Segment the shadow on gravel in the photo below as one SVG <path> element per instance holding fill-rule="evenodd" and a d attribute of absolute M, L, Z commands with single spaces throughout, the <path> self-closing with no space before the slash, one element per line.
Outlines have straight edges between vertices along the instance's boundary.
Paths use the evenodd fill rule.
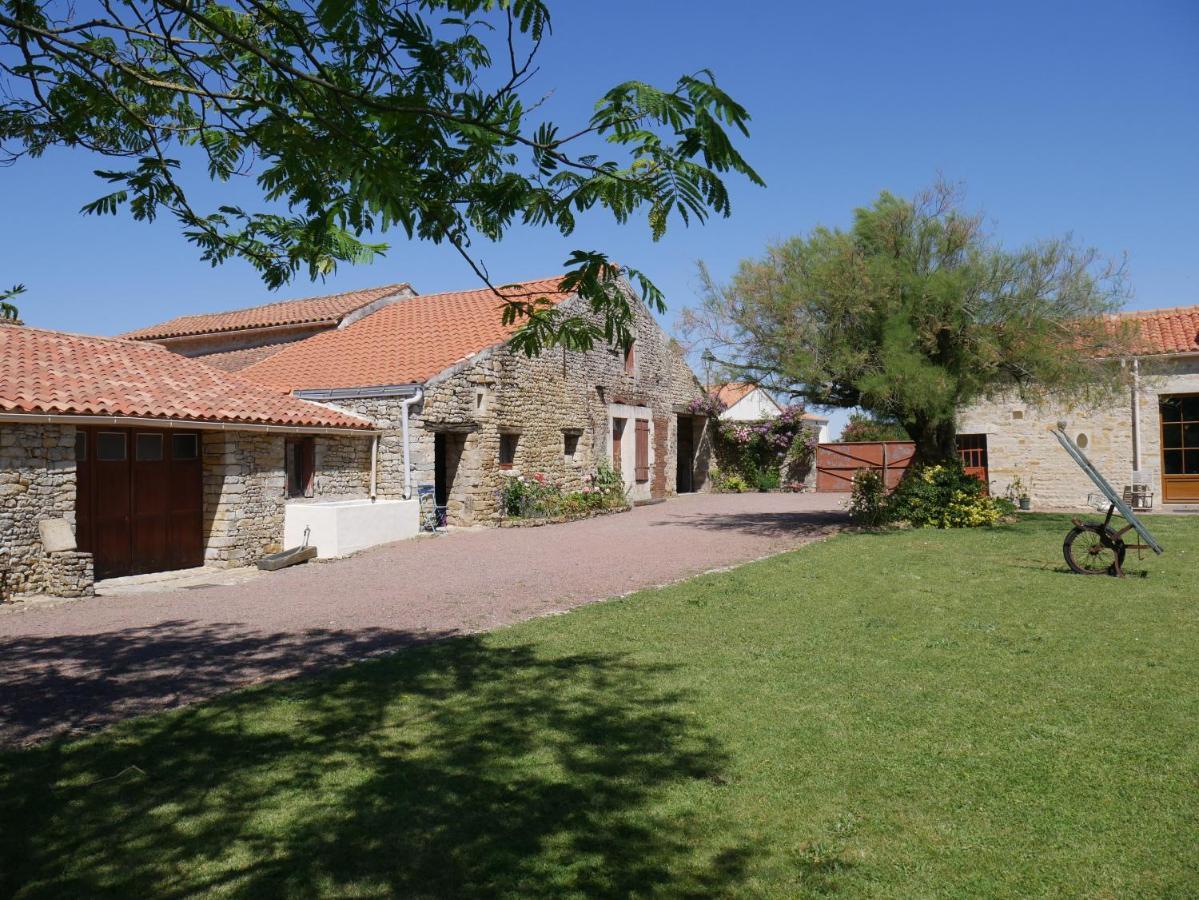
<path fill-rule="evenodd" d="M 849 521 L 847 513 L 836 511 L 799 511 L 795 512 L 764 512 L 676 515 L 650 524 L 657 526 L 687 527 L 710 531 L 738 532 L 759 536 L 784 538 L 793 536 L 799 538 L 816 536 L 833 527 L 846 525 Z"/>
<path fill-rule="evenodd" d="M 78 636 L 61 635 L 0 638 L 0 746 L 29 744 L 63 733 L 92 730 L 135 715 L 200 700 L 259 681 L 276 679 L 334 666 L 446 636 L 440 633 L 371 629 L 357 631 L 325 630 L 273 634 L 247 633 L 244 625 L 228 624 L 200 625 L 184 619 L 143 627 Z"/>
<path fill-rule="evenodd" d="M 475 637 L 453 639 L 320 676 L 246 691 L 164 715 L 141 718 L 76 744 L 53 743 L 0 757 L 0 820 L 7 826 L 0 847 L 0 896 L 189 896 L 211 892 L 248 897 L 305 896 L 723 896 L 741 886 L 758 849 L 710 812 L 729 779 L 727 753 L 688 710 L 688 695 L 674 684 L 673 667 L 614 654 L 556 652 L 532 645 L 494 647 Z"/>

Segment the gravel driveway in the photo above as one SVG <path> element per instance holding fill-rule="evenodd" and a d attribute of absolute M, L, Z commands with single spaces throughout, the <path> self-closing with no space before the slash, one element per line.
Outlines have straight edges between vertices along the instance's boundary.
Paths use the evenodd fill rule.
<path fill-rule="evenodd" d="M 539 528 L 473 530 L 383 546 L 347 559 L 297 567 L 266 575 L 243 584 L 32 605 L 0 612 L 0 744 L 31 744 L 62 732 L 91 730 L 128 716 L 187 703 L 254 682 L 285 677 L 391 651 L 424 640 L 489 629 L 784 551 L 815 539 L 845 521 L 837 495 L 751 494 L 747 495 L 689 495 L 622 514 Z"/>

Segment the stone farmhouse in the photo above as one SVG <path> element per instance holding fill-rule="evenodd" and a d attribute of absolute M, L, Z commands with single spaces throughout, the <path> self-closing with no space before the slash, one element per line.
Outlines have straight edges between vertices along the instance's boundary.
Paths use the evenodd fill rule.
<path fill-rule="evenodd" d="M 1199 504 L 1199 306 L 1126 313 L 1139 326 L 1139 354 L 1120 363 L 1130 370 L 1132 387 L 1124 398 L 1096 407 L 1031 406 L 1009 397 L 979 403 L 959 412 L 958 430 L 981 448 L 992 493 L 1003 494 L 1016 477 L 1027 487 L 1035 508 L 1078 508 L 1094 490 L 1088 478 L 1061 449 L 1048 429 L 1065 420 L 1069 434 L 1115 487 L 1142 485 L 1155 510 L 1181 510 Z"/>
<path fill-rule="evenodd" d="M 366 418 L 291 397 L 150 344 L 69 334 L 9 324 L 0 326 L 0 596 L 41 592 L 64 596 L 90 595 L 94 578 L 195 566 L 246 564 L 278 545 L 286 492 L 284 452 L 294 442 L 308 447 L 326 465 L 305 487 L 312 497 L 338 496 L 364 483 L 357 461 L 367 458 L 375 426 Z"/>
<path fill-rule="evenodd" d="M 499 517 L 497 497 L 504 478 L 543 472 L 569 490 L 581 488 L 602 459 L 622 473 L 630 500 L 645 502 L 708 487 L 708 420 L 689 411 L 704 389 L 649 311 L 635 297 L 635 340 L 628 349 L 605 347 L 579 352 L 551 349 L 532 359 L 508 350 L 496 295 L 482 290 L 419 296 L 405 285 L 180 319 L 110 340 L 12 325 L 0 326 L 0 597 L 41 592 L 67 596 L 88 595 L 93 579 L 206 565 L 250 565 L 264 555 L 308 539 L 328 556 L 415 534 L 420 520 L 417 496 L 427 487 L 450 524 L 492 523 Z M 566 307 L 581 300 L 557 290 L 558 278 L 518 285 Z"/>
<path fill-rule="evenodd" d="M 380 497 L 412 496 L 413 485 L 431 485 L 450 525 L 493 522 L 498 516 L 497 496 L 504 478 L 543 473 L 570 490 L 580 490 L 601 459 L 622 473 L 630 500 L 644 502 L 706 488 L 709 450 L 706 419 L 688 412 L 692 401 L 703 397 L 703 387 L 652 315 L 625 285 L 636 311 L 635 340 L 629 348 L 597 347 L 586 353 L 553 348 L 532 359 L 506 349 L 509 330 L 500 323 L 499 301 L 489 289 L 422 295 L 389 304 L 357 322 L 293 344 L 240 372 L 258 384 L 369 418 L 382 431 L 377 449 Z M 558 277 L 515 284 L 513 290 L 541 295 L 569 310 L 579 299 L 557 291 Z"/>

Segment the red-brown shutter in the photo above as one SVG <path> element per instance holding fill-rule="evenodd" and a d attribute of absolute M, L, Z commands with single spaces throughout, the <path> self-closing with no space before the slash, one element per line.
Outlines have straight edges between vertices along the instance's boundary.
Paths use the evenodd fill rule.
<path fill-rule="evenodd" d="M 635 437 L 635 481 L 644 482 L 649 480 L 649 421 L 644 419 L 637 419 Z"/>

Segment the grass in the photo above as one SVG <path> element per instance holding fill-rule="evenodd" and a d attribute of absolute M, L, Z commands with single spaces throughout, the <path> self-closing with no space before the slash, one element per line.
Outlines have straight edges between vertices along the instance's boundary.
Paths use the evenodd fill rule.
<path fill-rule="evenodd" d="M 986 530 L 849 535 L 749 566 L 473 638 L 447 641 L 315 678 L 244 691 L 185 710 L 133 720 L 92 737 L 0 756 L 0 896 L 549 896 L 799 896 L 835 892 L 850 896 L 1195 896 L 1199 889 L 1199 517 L 1150 520 L 1168 554 L 1128 565 L 1149 575 L 1119 580 L 1067 575 L 1059 557 L 1066 519 L 1031 515 L 1017 525 Z"/>

